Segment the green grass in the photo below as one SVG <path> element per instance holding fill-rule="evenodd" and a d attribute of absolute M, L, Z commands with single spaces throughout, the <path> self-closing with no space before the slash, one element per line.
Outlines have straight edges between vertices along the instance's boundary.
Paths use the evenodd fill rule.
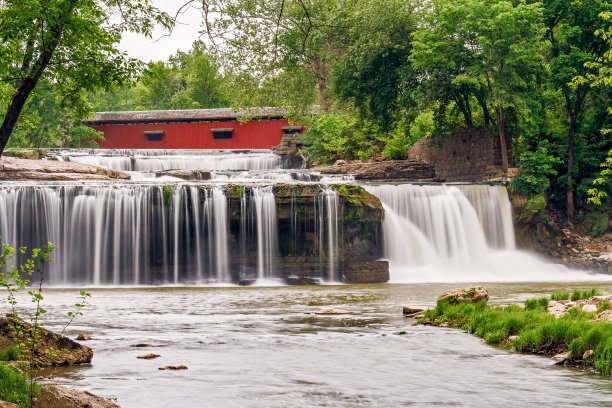
<path fill-rule="evenodd" d="M 528 299 L 523 308 L 515 304 L 507 307 L 495 306 L 487 306 L 485 301 L 473 304 L 463 303 L 453 305 L 440 301 L 435 308 L 427 311 L 421 322 L 429 321 L 436 325 L 446 324 L 452 327 L 459 328 L 483 338 L 487 344 L 506 346 L 513 346 L 517 351 L 529 353 L 543 354 L 551 356 L 561 352 L 569 352 L 568 364 L 594 369 L 608 376 L 612 376 L 612 322 L 592 321 L 596 318 L 597 312 L 583 312 L 575 308 L 570 309 L 566 314 L 558 319 L 547 313 L 548 298 Z M 510 341 L 509 336 L 518 336 Z M 588 291 L 581 294 L 597 292 Z"/>
<path fill-rule="evenodd" d="M 0 361 L 14 361 L 18 360 L 19 355 L 19 351 L 17 347 L 13 346 L 11 346 L 6 349 L 2 350 L 0 350 Z"/>
<path fill-rule="evenodd" d="M 26 408 L 30 407 L 29 396 L 29 384 L 22 373 L 14 367 L 7 366 L 0 363 L 0 400 L 11 402 L 17 404 L 22 408 Z M 35 384 L 35 396 L 40 392 L 40 387 Z"/>
<path fill-rule="evenodd" d="M 569 292 L 565 292 L 557 291 L 558 292 L 554 292 L 551 296 L 551 300 L 557 300 L 555 301 L 562 300 L 569 300 L 570 296 L 570 294 Z"/>
<path fill-rule="evenodd" d="M 581 291 L 577 289 L 572 292 L 573 293 L 559 291 L 555 292 L 550 296 L 552 300 L 571 300 L 573 301 L 587 299 L 594 296 L 599 296 L 603 294 L 594 288 L 590 290 Z"/>

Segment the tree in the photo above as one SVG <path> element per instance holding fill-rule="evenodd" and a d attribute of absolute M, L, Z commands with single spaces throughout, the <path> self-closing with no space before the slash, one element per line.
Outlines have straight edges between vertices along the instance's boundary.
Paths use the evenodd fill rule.
<path fill-rule="evenodd" d="M 526 4 L 523 0 L 515 3 L 504 0 L 433 0 L 426 12 L 429 16 L 427 23 L 417 33 L 413 59 L 424 72 L 435 80 L 445 82 L 447 89 L 445 93 L 455 100 L 464 112 L 466 122 L 470 122 L 469 101 L 466 97 L 468 91 L 483 99 L 481 83 L 486 88 L 488 101 L 492 107 L 497 125 L 502 157 L 503 172 L 507 172 L 509 166 L 506 137 L 507 111 L 518 103 L 516 99 L 529 88 L 531 79 L 541 65 L 541 55 L 543 28 L 541 24 L 542 8 L 539 3 Z M 481 103 L 485 112 L 487 106 Z"/>
<path fill-rule="evenodd" d="M 552 87 L 563 95 L 565 110 L 569 120 L 567 146 L 566 206 L 567 220 L 571 223 L 574 219 L 574 176 L 575 146 L 586 97 L 592 88 L 583 81 L 573 79 L 587 76 L 593 73 L 592 63 L 606 52 L 608 46 L 602 38 L 596 36 L 596 30 L 602 26 L 604 21 L 600 16 L 601 12 L 606 11 L 610 6 L 606 0 L 576 1 L 551 0 L 545 2 L 545 19 L 547 30 L 547 37 L 551 42 L 550 55 L 550 82 Z"/>
<path fill-rule="evenodd" d="M 0 81 L 8 85 L 1 88 L 0 98 L 6 105 L 0 127 L 0 157 L 3 152 L 19 119 L 26 102 L 41 80 L 46 79 L 56 86 L 63 99 L 78 97 L 83 89 L 109 89 L 113 86 L 122 84 L 136 73 L 140 64 L 118 50 L 117 46 L 122 32 L 129 31 L 150 35 L 155 23 L 170 28 L 171 18 L 151 5 L 149 0 L 108 0 L 104 2 L 96 0 L 5 0 L 0 6 Z"/>
<path fill-rule="evenodd" d="M 399 0 L 366 0 L 356 2 L 354 11 L 345 13 L 344 22 L 346 29 L 347 45 L 344 53 L 336 59 L 332 82 L 334 86 L 333 90 L 341 102 L 352 102 L 360 111 L 362 116 L 379 124 L 385 132 L 389 132 L 394 123 L 401 120 L 406 116 L 411 116 L 411 122 L 416 115 L 414 110 L 413 91 L 417 83 L 416 74 L 409 59 L 412 48 L 412 36 L 417 27 L 416 2 Z"/>

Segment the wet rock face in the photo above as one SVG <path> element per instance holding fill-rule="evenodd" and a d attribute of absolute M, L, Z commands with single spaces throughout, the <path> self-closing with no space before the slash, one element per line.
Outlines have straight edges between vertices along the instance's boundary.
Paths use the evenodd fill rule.
<path fill-rule="evenodd" d="M 473 287 L 457 288 L 444 293 L 438 298 L 438 302 L 443 301 L 453 304 L 462 303 L 476 303 L 482 300 L 488 301 L 489 295 L 487 291 L 484 287 L 478 286 Z"/>
<path fill-rule="evenodd" d="M 35 347 L 34 354 L 34 359 L 36 363 L 44 366 L 60 366 L 90 363 L 93 357 L 93 351 L 90 347 L 83 346 L 67 337 L 52 332 L 43 328 L 38 328 L 40 338 Z M 28 342 L 28 335 L 33 326 L 29 323 L 18 320 L 10 316 L 0 317 L 0 349 L 15 345 L 19 342 Z M 14 329 L 15 325 L 21 326 L 23 335 L 17 335 Z M 56 353 L 54 355 L 48 352 L 52 350 Z"/>
<path fill-rule="evenodd" d="M 332 261 L 336 278 L 348 283 L 376 283 L 387 282 L 389 278 L 388 262 L 379 260 L 382 256 L 382 223 L 385 213 L 379 199 L 357 186 L 345 185 L 334 185 L 337 195 L 337 206 L 332 212 L 332 221 L 335 225 L 334 239 L 338 243 L 329 247 L 329 218 L 327 196 L 320 185 L 275 184 L 274 189 L 277 219 L 278 241 L 278 256 L 273 260 L 274 276 L 298 284 L 318 278 L 327 279 Z M 256 223 L 249 190 L 242 186 L 229 186 L 227 194 L 230 198 L 229 206 L 230 222 L 229 251 L 232 255 L 230 270 L 241 271 L 242 275 L 233 277 L 237 281 L 242 281 L 255 276 L 257 257 L 257 239 L 241 237 L 242 226 Z"/>

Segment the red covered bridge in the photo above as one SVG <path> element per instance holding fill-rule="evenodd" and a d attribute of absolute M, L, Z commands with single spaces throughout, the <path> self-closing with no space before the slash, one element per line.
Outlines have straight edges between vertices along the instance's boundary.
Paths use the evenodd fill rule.
<path fill-rule="evenodd" d="M 104 133 L 105 141 L 99 143 L 100 148 L 133 149 L 269 149 L 278 145 L 285 134 L 301 133 L 302 126 L 292 126 L 285 117 L 286 110 L 278 108 L 256 108 L 239 111 L 224 108 L 217 109 L 106 112 L 97 113 L 89 125 L 95 129 Z M 243 117 L 249 117 L 249 121 L 239 121 Z"/>

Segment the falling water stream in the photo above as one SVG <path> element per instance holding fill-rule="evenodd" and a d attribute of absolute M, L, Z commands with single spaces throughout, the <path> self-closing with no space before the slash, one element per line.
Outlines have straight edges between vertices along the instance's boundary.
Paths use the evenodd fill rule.
<path fill-rule="evenodd" d="M 279 157 L 268 151 L 52 151 L 50 159 L 94 164 L 130 172 L 133 181 L 110 183 L 3 183 L 0 187 L 0 236 L 13 245 L 39 246 L 49 240 L 58 246 L 50 272 L 51 283 L 58 287 L 93 286 L 90 304 L 71 330 L 90 334 L 95 355 L 92 366 L 57 369 L 52 375 L 55 381 L 115 399 L 123 407 L 287 407 L 320 406 L 348 407 L 437 406 L 518 406 L 612 406 L 612 386 L 607 379 L 589 373 L 552 366 L 550 360 L 486 346 L 480 340 L 454 330 L 415 326 L 401 317 L 401 305 L 432 305 L 437 295 L 455 285 L 448 282 L 487 282 L 494 303 L 507 303 L 559 289 L 594 286 L 604 289 L 609 278 L 556 266 L 515 248 L 511 206 L 503 185 L 384 184 L 362 184 L 383 203 L 385 218 L 382 229 L 384 259 L 389 261 L 392 283 L 376 285 L 337 285 L 343 273 L 338 263 L 339 240 L 343 235 L 338 193 L 330 186 L 334 183 L 356 183 L 347 176 L 327 176 L 303 170 L 283 169 Z M 300 246 L 298 230 L 317 242 L 321 276 L 328 284 L 316 286 L 278 286 L 276 261 L 289 240 L 294 248 Z M 294 235 L 280 239 L 274 188 L 277 182 L 316 186 L 312 201 L 313 225 L 302 226 L 292 198 L 287 228 Z M 74 289 L 58 288 L 48 290 L 49 328 L 58 328 L 73 302 Z M 169 169 L 213 170 L 211 180 L 189 182 L 169 176 L 158 177 L 154 172 Z M 351 313 L 339 316 L 319 316 L 312 313 L 320 306 L 342 307 Z M 158 371 L 159 366 L 185 364 L 190 368 L 181 372 Z M 158 360 L 138 360 L 138 354 L 160 353 Z M 254 287 L 237 287 L 236 283 L 249 279 L 258 281 Z M 138 342 L 152 345 L 144 350 L 129 346 Z"/>

